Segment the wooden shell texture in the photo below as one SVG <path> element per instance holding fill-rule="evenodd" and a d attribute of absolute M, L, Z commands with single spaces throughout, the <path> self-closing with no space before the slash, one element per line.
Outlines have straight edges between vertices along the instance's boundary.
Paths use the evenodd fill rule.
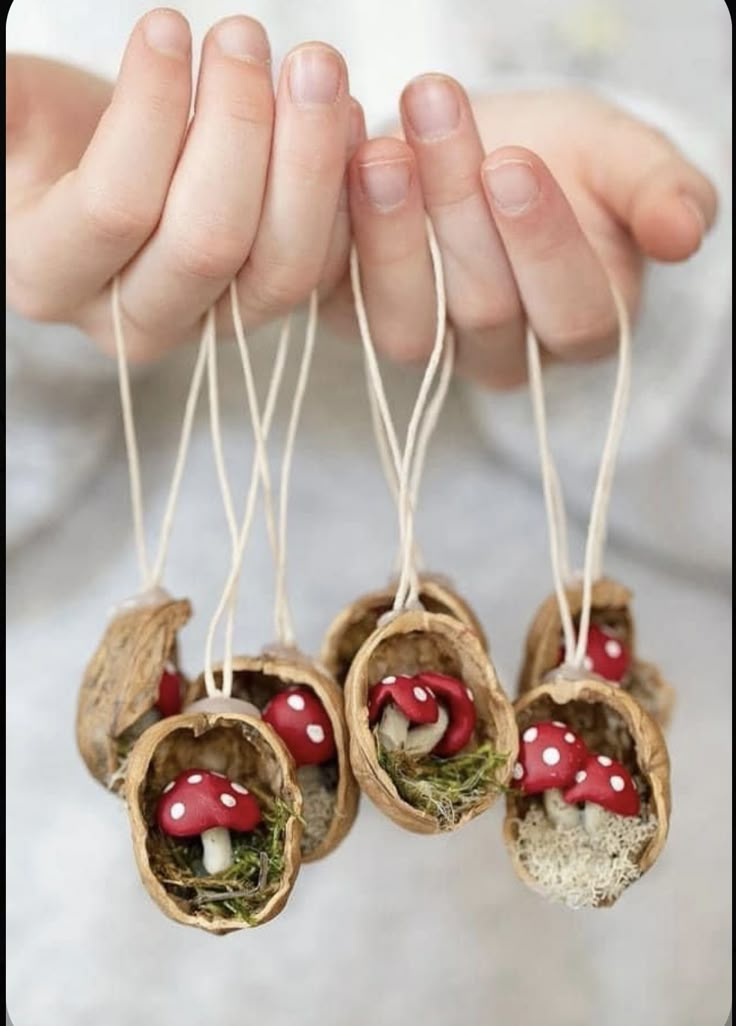
<path fill-rule="evenodd" d="M 284 653 L 264 654 L 253 657 L 237 657 L 233 659 L 233 674 L 232 697 L 251 702 L 261 711 L 276 692 L 295 686 L 306 686 L 316 694 L 328 715 L 333 729 L 337 754 L 336 762 L 324 768 L 332 796 L 332 816 L 325 833 L 316 834 L 309 815 L 310 803 L 306 795 L 304 805 L 305 828 L 302 840 L 302 862 L 313 862 L 331 853 L 350 831 L 356 817 L 359 798 L 359 790 L 351 769 L 348 750 L 348 736 L 344 713 L 342 692 L 331 678 L 301 653 L 290 650 Z M 206 691 L 203 674 L 195 681 L 192 691 L 192 700 L 205 697 Z M 323 767 L 304 767 L 297 771 L 297 780 L 304 780 L 305 771 L 323 770 Z M 214 674 L 217 685 L 221 686 L 222 669 L 216 666 Z"/>
<path fill-rule="evenodd" d="M 432 834 L 440 832 L 441 827 L 435 817 L 403 800 L 390 776 L 379 764 L 374 736 L 369 724 L 367 702 L 370 687 L 389 673 L 413 675 L 422 670 L 440 672 L 461 679 L 473 694 L 478 719 L 476 743 L 490 741 L 498 754 L 509 755 L 497 778 L 501 789 L 508 784 L 518 749 L 518 737 L 512 707 L 499 684 L 493 667 L 476 633 L 471 627 L 448 615 L 419 611 L 409 611 L 399 615 L 385 626 L 375 631 L 361 648 L 353 661 L 345 686 L 346 713 L 350 735 L 350 757 L 356 777 L 362 789 L 380 810 L 400 826 L 417 833 Z M 461 817 L 452 829 L 457 829 L 492 806 L 501 792 L 494 789 Z"/>
<path fill-rule="evenodd" d="M 301 814 L 301 794 L 296 781 L 293 762 L 282 742 L 267 724 L 235 713 L 201 713 L 169 717 L 152 726 L 139 738 L 130 756 L 125 789 L 135 857 L 144 886 L 161 910 L 174 921 L 220 935 L 262 924 L 275 917 L 284 907 L 296 879 L 300 864 Z M 284 867 L 277 889 L 250 922 L 226 917 L 215 917 L 193 909 L 190 903 L 176 895 L 153 871 L 150 858 L 150 841 L 155 830 L 155 809 L 163 789 L 170 780 L 192 765 L 223 773 L 231 779 L 250 782 L 285 802 L 294 813 L 285 824 Z"/>
<path fill-rule="evenodd" d="M 623 764 L 637 783 L 642 801 L 642 813 L 656 817 L 656 831 L 637 855 L 636 862 L 641 876 L 657 861 L 667 838 L 671 808 L 669 759 L 665 740 L 658 724 L 629 694 L 598 679 L 567 680 L 558 678 L 527 692 L 515 703 L 519 734 L 530 725 L 547 720 L 557 720 L 565 723 L 578 733 L 591 751 L 612 757 Z M 533 889 L 540 890 L 538 882 L 532 877 L 519 857 L 516 844 L 520 821 L 533 806 L 540 803 L 540 796 L 527 797 L 512 789 L 507 796 L 504 836 L 517 875 Z M 596 901 L 595 907 L 606 907 L 615 903 L 615 899 Z"/>
<path fill-rule="evenodd" d="M 177 665 L 177 633 L 192 616 L 189 600 L 171 600 L 158 605 L 135 608 L 118 614 L 108 625 L 104 635 L 85 672 L 78 699 L 76 726 L 77 745 L 84 761 L 93 777 L 114 792 L 120 793 L 124 782 L 124 757 L 121 753 L 121 740 L 136 724 L 153 711 L 158 698 L 159 683 L 165 664 L 170 661 Z"/>
<path fill-rule="evenodd" d="M 321 661 L 340 686 L 344 684 L 354 658 L 360 647 L 377 628 L 379 618 L 391 609 L 394 601 L 395 587 L 388 587 L 362 596 L 341 612 L 329 627 L 323 643 Z M 476 635 L 484 649 L 489 648 L 482 626 L 469 605 L 452 588 L 443 577 L 431 575 L 422 575 L 419 598 L 425 610 L 431 613 L 442 613 L 453 617 L 470 628 Z"/>
<path fill-rule="evenodd" d="M 622 640 L 632 654 L 632 667 L 621 685 L 664 729 L 669 725 L 676 695 L 671 686 L 664 681 L 657 667 L 638 658 L 636 654 L 634 624 L 630 606 L 632 595 L 627 588 L 609 579 L 600 579 L 593 585 L 591 622 L 606 624 L 620 631 Z M 524 659 L 517 692 L 522 695 L 543 682 L 545 678 L 558 664 L 562 628 L 557 599 L 553 593 L 542 605 L 538 611 L 527 636 Z M 582 584 L 566 590 L 573 618 L 578 618 L 582 605 Z"/>

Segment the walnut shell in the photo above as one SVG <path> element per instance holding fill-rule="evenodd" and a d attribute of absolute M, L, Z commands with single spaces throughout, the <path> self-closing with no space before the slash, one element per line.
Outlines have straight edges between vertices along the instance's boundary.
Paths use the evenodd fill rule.
<path fill-rule="evenodd" d="M 362 596 L 341 612 L 330 625 L 322 645 L 321 661 L 339 684 L 343 686 L 352 662 L 359 648 L 377 628 L 379 618 L 392 608 L 395 592 L 395 586 L 388 587 Z M 419 599 L 427 612 L 448 614 L 472 629 L 484 649 L 488 649 L 487 640 L 481 624 L 468 604 L 452 588 L 446 579 L 438 575 L 421 575 Z"/>
<path fill-rule="evenodd" d="M 237 657 L 233 659 L 233 674 L 232 697 L 249 701 L 262 710 L 274 694 L 288 687 L 299 685 L 309 687 L 319 698 L 331 722 L 337 753 L 334 786 L 335 793 L 333 815 L 326 833 L 318 840 L 311 836 L 308 803 L 304 805 L 306 823 L 303 836 L 301 862 L 308 863 L 323 858 L 334 850 L 349 832 L 356 818 L 359 798 L 359 790 L 351 769 L 348 751 L 348 735 L 345 721 L 343 694 L 333 680 L 312 661 L 296 650 L 289 649 L 277 652 L 266 652 L 256 657 Z M 204 676 L 200 675 L 192 686 L 191 702 L 206 695 Z M 222 679 L 222 668 L 214 667 L 214 674 L 219 687 Z M 296 772 L 298 782 L 302 770 Z"/>
<path fill-rule="evenodd" d="M 656 831 L 636 859 L 641 875 L 657 861 L 667 838 L 671 810 L 670 763 L 665 740 L 659 725 L 628 693 L 598 679 L 571 679 L 557 678 L 525 693 L 515 704 L 519 733 L 534 723 L 549 720 L 562 720 L 578 733 L 591 751 L 609 756 L 622 763 L 632 776 L 639 781 L 643 808 L 656 818 Z M 535 882 L 519 859 L 515 844 L 518 834 L 518 823 L 540 796 L 525 796 L 512 788 L 507 797 L 503 833 L 517 876 L 534 889 Z M 595 907 L 607 907 L 615 903 L 611 900 L 601 902 Z"/>
<path fill-rule="evenodd" d="M 610 579 L 600 579 L 593 584 L 592 595 L 591 622 L 603 622 L 619 628 L 624 642 L 631 653 L 632 660 L 631 669 L 623 686 L 662 727 L 666 727 L 670 721 L 675 699 L 674 689 L 665 681 L 656 667 L 637 658 L 635 646 L 635 627 L 630 607 L 632 594 L 626 587 Z M 522 695 L 539 685 L 558 664 L 561 632 L 562 628 L 556 595 L 551 594 L 540 607 L 527 634 L 524 659 L 518 685 L 518 694 Z M 582 605 L 582 584 L 577 584 L 566 589 L 573 619 L 579 617 Z"/>
<path fill-rule="evenodd" d="M 160 679 L 166 662 L 178 663 L 176 634 L 192 616 L 191 602 L 184 599 L 139 607 L 118 614 L 111 620 L 99 645 L 86 669 L 78 698 L 76 734 L 78 748 L 91 775 L 115 793 L 121 792 L 124 776 L 119 746 L 120 739 L 134 724 L 153 710 L 157 702 Z M 185 691 L 190 687 L 184 678 Z"/>
<path fill-rule="evenodd" d="M 135 857 L 143 884 L 160 909 L 172 920 L 219 935 L 263 924 L 283 910 L 300 868 L 301 812 L 301 795 L 296 781 L 294 764 L 284 745 L 268 725 L 258 720 L 230 713 L 197 713 L 168 717 L 146 730 L 136 743 L 130 755 L 125 790 Z M 156 830 L 154 811 L 165 784 L 192 765 L 223 773 L 231 779 L 250 782 L 285 802 L 293 812 L 285 825 L 284 868 L 277 889 L 250 922 L 226 917 L 215 917 L 193 909 L 190 901 L 178 896 L 154 873 L 150 859 L 150 840 Z"/>
<path fill-rule="evenodd" d="M 379 809 L 400 826 L 417 833 L 433 834 L 445 829 L 456 829 L 491 807 L 508 781 L 518 752 L 518 737 L 512 707 L 499 684 L 493 667 L 476 633 L 467 625 L 448 615 L 421 611 L 406 611 L 373 633 L 355 656 L 345 686 L 346 713 L 350 735 L 350 756 L 355 775 L 362 789 Z M 367 702 L 370 686 L 388 674 L 414 674 L 422 670 L 435 670 L 461 679 L 473 692 L 478 722 L 476 732 L 477 743 L 492 742 L 497 752 L 508 757 L 498 773 L 499 792 L 490 789 L 485 797 L 461 816 L 452 828 L 443 827 L 433 815 L 410 804 L 400 796 L 392 778 L 379 764 L 373 733 L 369 725 Z"/>

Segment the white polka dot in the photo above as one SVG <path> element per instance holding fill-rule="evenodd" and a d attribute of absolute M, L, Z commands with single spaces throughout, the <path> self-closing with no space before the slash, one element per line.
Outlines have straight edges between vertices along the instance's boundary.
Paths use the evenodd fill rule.
<path fill-rule="evenodd" d="M 574 743 L 576 739 L 574 734 L 568 731 L 564 734 L 564 738 L 565 742 L 570 744 Z"/>
<path fill-rule="evenodd" d="M 593 671 L 593 660 L 589 655 L 585 655 L 583 662 L 583 666 L 585 670 L 589 671 Z"/>
<path fill-rule="evenodd" d="M 173 789 L 175 785 L 175 781 L 172 781 L 166 785 L 163 790 L 163 794 L 168 793 Z"/>
<path fill-rule="evenodd" d="M 575 780 L 578 784 L 584 782 L 587 778 L 587 772 L 583 770 L 579 770 L 575 775 Z"/>
<path fill-rule="evenodd" d="M 250 794 L 247 788 L 239 783 L 235 782 L 231 782 L 231 788 L 238 793 L 245 795 Z"/>
<path fill-rule="evenodd" d="M 560 721 L 552 721 L 554 725 L 561 728 L 566 726 L 566 724 Z"/>
<path fill-rule="evenodd" d="M 423 688 L 418 686 L 414 686 L 413 691 L 414 697 L 420 702 L 426 702 L 428 698 L 427 691 Z"/>
<path fill-rule="evenodd" d="M 516 762 L 513 769 L 512 775 L 514 780 L 520 780 L 524 775 L 524 769 L 520 762 Z"/>
<path fill-rule="evenodd" d="M 396 676 L 387 676 L 382 679 L 382 683 L 387 684 L 392 684 L 396 682 Z"/>
<path fill-rule="evenodd" d="M 608 767 L 612 765 L 612 759 L 606 756 L 601 755 L 596 758 L 598 762 L 601 766 Z"/>
<path fill-rule="evenodd" d="M 542 761 L 549 766 L 553 766 L 559 763 L 561 757 L 559 751 L 553 747 L 548 747 L 543 750 L 542 755 Z"/>
<path fill-rule="evenodd" d="M 607 640 L 604 646 L 605 653 L 611 658 L 617 658 L 621 655 L 622 647 L 620 643 L 615 639 Z"/>
<path fill-rule="evenodd" d="M 474 700 L 474 695 L 471 689 L 470 688 L 466 688 L 466 693 L 471 702 L 475 701 Z"/>
<path fill-rule="evenodd" d="M 187 777 L 187 782 L 191 784 L 196 784 L 202 782 L 203 778 L 201 774 L 193 774 Z"/>
<path fill-rule="evenodd" d="M 612 775 L 609 781 L 610 785 L 614 791 L 619 792 L 623 791 L 625 786 L 625 782 L 623 778 L 617 775 Z"/>
<path fill-rule="evenodd" d="M 177 821 L 185 815 L 186 809 L 184 803 L 178 802 L 173 804 L 170 810 L 170 815 L 171 819 Z"/>
<path fill-rule="evenodd" d="M 535 727 L 530 727 L 526 730 L 525 730 L 522 736 L 523 741 L 530 743 L 535 741 L 538 735 L 538 729 Z"/>
<path fill-rule="evenodd" d="M 305 707 L 305 701 L 302 695 L 296 694 L 291 694 L 287 699 L 287 705 L 292 709 L 298 711 L 303 711 Z"/>
<path fill-rule="evenodd" d="M 225 806 L 229 808 L 235 807 L 237 803 L 236 798 L 231 795 L 226 793 L 222 793 L 219 797 L 220 802 Z"/>
<path fill-rule="evenodd" d="M 306 729 L 307 736 L 313 743 L 318 744 L 324 741 L 325 737 L 324 729 L 319 724 L 309 724 Z"/>

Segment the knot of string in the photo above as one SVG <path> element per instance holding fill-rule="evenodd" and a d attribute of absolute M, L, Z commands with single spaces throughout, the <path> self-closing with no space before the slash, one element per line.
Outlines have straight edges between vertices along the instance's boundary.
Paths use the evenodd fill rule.
<path fill-rule="evenodd" d="M 201 389 L 206 361 L 207 344 L 204 332 L 201 340 L 186 400 L 177 453 L 154 560 L 149 560 L 145 531 L 139 452 L 134 418 L 120 296 L 120 279 L 116 276 L 112 283 L 111 296 L 112 320 L 116 352 L 123 424 L 128 466 L 133 523 L 142 590 L 147 591 L 159 587 L 163 576 L 183 473 L 186 462 L 197 403 Z"/>
<path fill-rule="evenodd" d="M 373 425 L 382 465 L 391 492 L 397 505 L 399 520 L 399 577 L 393 605 L 393 614 L 419 604 L 419 567 L 421 558 L 415 543 L 414 530 L 415 511 L 429 442 L 437 424 L 448 390 L 454 363 L 454 337 L 446 325 L 446 296 L 440 249 L 431 222 L 427 219 L 427 231 L 436 289 L 437 305 L 435 338 L 430 356 L 410 418 L 402 453 L 386 395 L 371 334 L 362 290 L 357 250 L 352 247 L 350 261 L 351 279 L 356 312 L 363 346 L 368 392 Z M 429 395 L 437 378 L 434 394 Z"/>
<path fill-rule="evenodd" d="M 631 370 L 631 337 L 628 313 L 625 303 L 617 288 L 610 283 L 619 323 L 618 366 L 608 427 L 593 496 L 586 540 L 582 578 L 582 601 L 577 634 L 577 639 L 566 587 L 572 580 L 569 566 L 567 521 L 564 500 L 559 477 L 552 455 L 548 433 L 539 344 L 531 328 L 527 327 L 527 353 L 530 387 L 540 456 L 541 472 L 548 526 L 552 572 L 563 631 L 565 655 L 563 665 L 579 670 L 583 667 L 586 654 L 591 611 L 593 583 L 601 576 L 608 515 L 616 461 L 629 397 Z"/>
<path fill-rule="evenodd" d="M 317 293 L 311 295 L 305 342 L 288 424 L 282 459 L 278 498 L 278 523 L 274 511 L 275 504 L 266 448 L 285 365 L 289 342 L 291 318 L 286 319 L 282 328 L 269 384 L 264 412 L 261 416 L 250 356 L 238 303 L 234 282 L 230 288 L 231 309 L 245 382 L 249 412 L 254 439 L 255 455 L 242 523 L 238 529 L 223 453 L 219 409 L 214 313 L 208 314 L 208 373 L 210 392 L 210 422 L 216 466 L 232 544 L 232 560 L 226 583 L 208 630 L 205 645 L 205 685 L 209 695 L 218 694 L 218 689 L 213 670 L 213 647 L 217 628 L 226 610 L 225 649 L 222 667 L 222 694 L 229 698 L 232 690 L 232 639 L 238 587 L 244 554 L 254 515 L 259 483 L 263 489 L 265 518 L 275 566 L 274 623 L 279 644 L 288 647 L 294 645 L 294 633 L 286 587 L 288 503 L 290 474 L 300 415 L 309 375 L 316 336 L 318 309 Z"/>

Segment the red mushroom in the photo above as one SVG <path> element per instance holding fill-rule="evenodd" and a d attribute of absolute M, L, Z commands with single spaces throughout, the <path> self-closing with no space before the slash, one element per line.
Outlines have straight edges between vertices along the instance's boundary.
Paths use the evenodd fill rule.
<path fill-rule="evenodd" d="M 433 748 L 433 754 L 443 757 L 455 755 L 467 745 L 473 736 L 477 720 L 473 694 L 467 686 L 455 678 L 434 672 L 423 672 L 417 675 L 417 680 L 426 685 L 437 698 L 440 705 L 446 707 L 449 719 L 449 723 L 439 743 Z"/>
<path fill-rule="evenodd" d="M 175 665 L 168 661 L 165 665 L 160 679 L 156 707 L 163 717 L 176 715 L 181 711 L 182 697 L 182 679 Z"/>
<path fill-rule="evenodd" d="M 629 669 L 631 662 L 631 655 L 629 650 L 611 628 L 604 625 L 590 624 L 589 629 L 585 655 L 583 665 L 586 671 L 593 673 L 613 684 L 620 684 Z M 561 650 L 559 658 L 561 663 L 565 655 Z"/>
<path fill-rule="evenodd" d="M 232 864 L 232 854 L 230 831 L 247 832 L 255 829 L 262 820 L 258 802 L 243 784 L 229 780 L 224 774 L 193 767 L 183 772 L 164 788 L 156 810 L 157 825 L 167 835 L 181 838 L 201 835 L 204 868 L 211 874 L 221 873 Z"/>
<path fill-rule="evenodd" d="M 588 751 L 582 739 L 565 724 L 559 721 L 546 721 L 527 727 L 521 734 L 518 760 L 512 772 L 514 785 L 526 795 L 543 794 L 543 802 L 546 813 L 555 826 L 567 828 L 575 826 L 579 821 L 578 811 L 569 807 L 562 792 L 574 783 L 577 774 L 585 765 L 588 758 Z"/>
<path fill-rule="evenodd" d="M 634 782 L 631 776 L 622 764 L 605 755 L 591 754 L 576 774 L 573 783 L 564 791 L 564 800 L 569 804 L 586 803 L 583 812 L 583 822 L 588 832 L 595 833 L 602 823 L 601 810 L 627 817 L 637 816 L 640 811 L 640 798 Z"/>
<path fill-rule="evenodd" d="M 297 766 L 321 764 L 335 757 L 336 749 L 333 729 L 329 716 L 315 693 L 308 687 L 291 687 L 276 694 L 264 708 L 262 717 L 279 735 L 290 752 Z"/>
<path fill-rule="evenodd" d="M 403 749 L 417 755 L 429 753 L 442 737 L 449 722 L 447 712 L 441 709 L 431 691 L 415 677 L 404 675 L 389 675 L 371 687 L 368 697 L 368 708 L 369 722 L 372 726 L 378 722 L 378 736 L 382 746 L 387 750 L 393 751 Z"/>

